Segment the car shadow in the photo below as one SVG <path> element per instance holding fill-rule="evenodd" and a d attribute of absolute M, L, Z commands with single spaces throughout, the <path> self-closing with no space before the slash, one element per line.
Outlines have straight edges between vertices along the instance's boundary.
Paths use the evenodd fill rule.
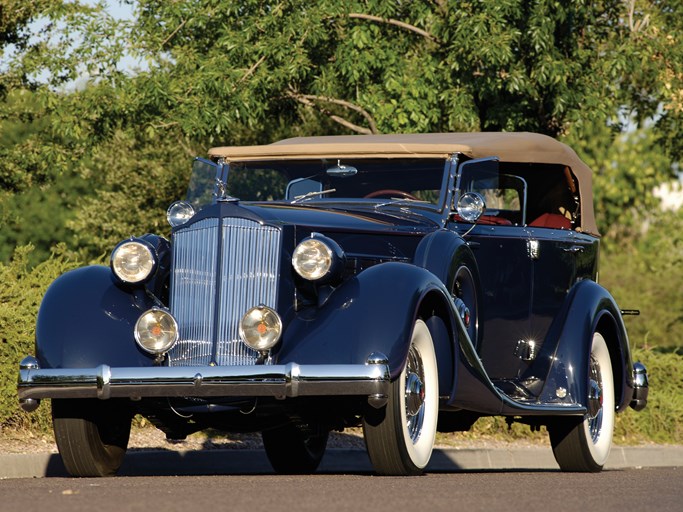
<path fill-rule="evenodd" d="M 263 449 L 253 449 L 209 449 L 182 451 L 157 449 L 153 450 L 133 449 L 127 453 L 118 475 L 131 477 L 144 476 L 192 476 L 215 475 L 261 475 L 275 474 Z M 425 473 L 452 473 L 559 472 L 557 465 L 545 457 L 536 460 L 532 458 L 514 461 L 509 451 L 504 453 L 473 449 L 461 450 L 445 450 L 435 449 Z M 366 451 L 355 448 L 330 448 L 326 453 L 316 474 L 344 474 L 373 475 L 374 471 Z M 43 477 L 64 477 L 68 475 L 58 454 L 52 454 Z"/>

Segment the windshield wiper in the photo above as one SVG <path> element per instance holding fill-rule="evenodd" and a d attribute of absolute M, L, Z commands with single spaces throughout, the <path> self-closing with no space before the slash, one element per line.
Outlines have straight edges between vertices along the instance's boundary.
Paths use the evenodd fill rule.
<path fill-rule="evenodd" d="M 316 191 L 312 191 L 302 195 L 296 196 L 289 204 L 293 204 L 304 201 L 304 200 L 329 193 L 336 192 L 336 189 L 326 189 L 328 190 Z"/>
<path fill-rule="evenodd" d="M 423 200 L 404 198 L 397 198 L 385 202 L 374 205 L 374 208 L 378 208 L 390 205 L 395 205 L 406 204 L 418 206 L 428 205 L 433 206 L 432 202 Z"/>

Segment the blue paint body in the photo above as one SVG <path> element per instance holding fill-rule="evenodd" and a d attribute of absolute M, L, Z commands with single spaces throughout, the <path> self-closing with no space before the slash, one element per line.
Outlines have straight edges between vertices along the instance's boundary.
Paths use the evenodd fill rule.
<path fill-rule="evenodd" d="M 598 238 L 573 230 L 532 228 L 525 225 L 466 224 L 458 220 L 447 207 L 440 212 L 400 206 L 383 210 L 365 202 L 336 204 L 293 204 L 289 202 L 240 202 L 231 199 L 206 206 L 186 224 L 173 229 L 174 238 L 211 220 L 240 219 L 249 225 L 270 227 L 279 232 L 276 309 L 283 321 L 282 339 L 269 354 L 267 363 L 279 365 L 365 365 L 372 353 L 386 355 L 392 380 L 398 378 L 406 364 L 413 326 L 418 317 L 427 323 L 433 339 L 438 364 L 440 401 L 443 412 L 469 411 L 477 415 L 500 415 L 545 418 L 564 415 L 583 416 L 588 408 L 589 358 L 593 333 L 600 331 L 608 343 L 615 375 L 617 410 L 624 410 L 634 395 L 633 369 L 626 332 L 618 306 L 608 292 L 595 282 L 597 274 Z M 154 306 L 168 307 L 173 291 L 174 259 L 172 243 L 151 234 L 143 238 L 153 245 L 160 263 L 155 275 L 144 285 L 132 286 L 119 283 L 108 267 L 92 266 L 68 272 L 55 281 L 46 293 L 37 319 L 36 356 L 41 368 L 148 367 L 170 364 L 139 349 L 132 332 L 141 313 Z M 243 406 L 240 397 L 221 397 L 203 401 L 178 399 L 174 411 L 207 412 L 196 424 L 240 430 L 258 429 L 290 414 L 290 403 L 266 398 L 249 405 L 256 413 L 248 419 L 237 416 L 228 420 L 215 412 L 238 411 Z M 305 281 L 292 270 L 291 261 L 296 244 L 311 236 L 331 238 L 342 253 L 335 278 L 317 284 Z M 172 430 L 184 421 L 172 416 L 163 398 L 139 402 L 139 411 Z M 358 400 L 325 412 L 328 423 L 344 425 L 361 415 L 366 404 Z M 300 402 L 296 414 L 320 414 L 320 401 L 310 406 Z M 520 356 L 519 345 L 533 345 L 538 354 L 528 358 Z M 452 197 L 456 176 L 453 170 L 447 176 L 447 202 Z M 229 279 L 245 279 L 250 276 L 214 277 L 217 288 Z M 221 228 L 216 228 L 217 243 L 230 247 Z M 202 280 L 202 276 L 179 277 L 175 279 Z"/>

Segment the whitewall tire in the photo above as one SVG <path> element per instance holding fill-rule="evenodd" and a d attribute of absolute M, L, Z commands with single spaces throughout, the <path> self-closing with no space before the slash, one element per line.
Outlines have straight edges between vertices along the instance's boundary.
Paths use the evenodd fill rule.
<path fill-rule="evenodd" d="M 560 419 L 548 426 L 551 443 L 556 460 L 563 471 L 592 472 L 599 472 L 607 461 L 611 449 L 615 419 L 615 390 L 611 358 L 604 337 L 597 331 L 593 336 L 590 357 L 587 405 L 588 411 L 581 420 L 572 422 L 568 418 Z"/>
<path fill-rule="evenodd" d="M 430 460 L 435 439 L 438 416 L 438 371 L 432 338 L 428 328 L 424 321 L 417 319 L 414 326 L 406 365 L 398 379 L 392 383 L 389 399 L 385 407 L 377 411 L 369 410 L 364 419 L 363 425 L 364 435 L 369 456 L 377 473 L 384 475 L 416 475 L 422 472 Z"/>

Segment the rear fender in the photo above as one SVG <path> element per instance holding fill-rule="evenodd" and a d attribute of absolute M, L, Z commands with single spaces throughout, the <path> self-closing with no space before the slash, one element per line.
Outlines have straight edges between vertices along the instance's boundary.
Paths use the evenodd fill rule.
<path fill-rule="evenodd" d="M 36 329 L 36 356 L 42 368 L 92 368 L 104 363 L 110 366 L 152 366 L 152 359 L 139 348 L 134 339 L 133 331 L 135 324 L 142 312 L 153 306 L 152 302 L 143 291 L 127 290 L 117 285 L 109 266 L 87 266 L 65 273 L 51 284 L 42 301 L 38 315 Z"/>
<path fill-rule="evenodd" d="M 606 289 L 593 281 L 583 280 L 573 287 L 560 313 L 553 323 L 544 344 L 550 347 L 555 347 L 554 353 L 539 354 L 539 361 L 549 361 L 549 366 L 545 385 L 540 397 L 541 401 L 557 401 L 556 393 L 559 387 L 564 387 L 575 402 L 583 405 L 587 405 L 590 348 L 594 331 L 599 331 L 605 337 L 611 356 L 614 375 L 617 410 L 622 410 L 629 405 L 633 390 L 632 374 L 633 370 L 628 338 L 621 314 L 616 302 Z"/>

